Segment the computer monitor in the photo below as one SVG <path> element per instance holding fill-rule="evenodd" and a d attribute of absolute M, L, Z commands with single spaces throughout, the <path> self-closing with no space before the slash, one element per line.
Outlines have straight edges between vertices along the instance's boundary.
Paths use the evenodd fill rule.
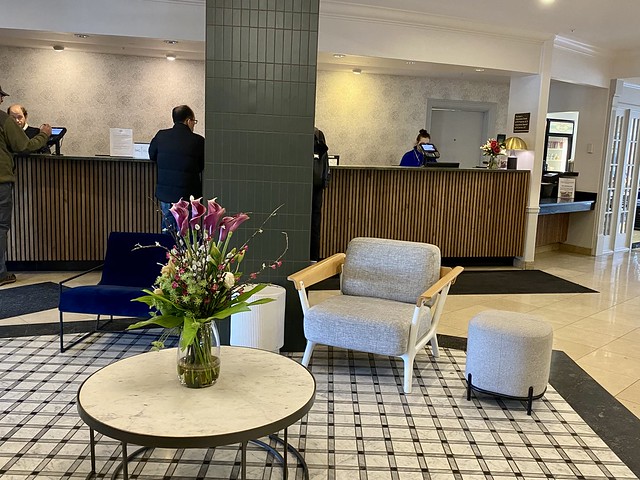
<path fill-rule="evenodd" d="M 64 127 L 52 127 L 52 132 L 46 144 L 50 146 L 55 146 L 55 154 L 60 156 L 60 147 L 61 141 L 68 130 Z"/>
<path fill-rule="evenodd" d="M 424 167 L 431 168 L 459 168 L 459 162 L 442 162 L 438 161 L 440 162 L 427 162 Z"/>

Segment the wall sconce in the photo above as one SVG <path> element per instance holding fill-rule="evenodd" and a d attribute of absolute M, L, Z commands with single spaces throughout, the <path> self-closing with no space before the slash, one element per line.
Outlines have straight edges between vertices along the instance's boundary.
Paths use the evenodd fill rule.
<path fill-rule="evenodd" d="M 352 68 L 352 73 L 358 75 L 362 73 L 362 70 L 359 68 L 354 68 L 353 70 Z"/>
<path fill-rule="evenodd" d="M 53 47 L 54 51 L 59 52 L 60 52 L 64 51 L 65 47 L 61 45 L 53 45 Z"/>
<path fill-rule="evenodd" d="M 169 61 L 175 61 L 177 57 L 174 53 L 169 53 L 167 54 L 166 55 L 166 59 Z"/>
<path fill-rule="evenodd" d="M 526 142 L 522 139 L 518 137 L 510 137 L 506 139 L 505 144 L 505 149 L 508 150 L 528 150 Z"/>

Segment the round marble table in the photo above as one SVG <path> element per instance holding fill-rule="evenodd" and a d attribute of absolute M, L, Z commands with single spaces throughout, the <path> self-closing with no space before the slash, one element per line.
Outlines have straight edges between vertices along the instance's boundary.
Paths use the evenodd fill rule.
<path fill-rule="evenodd" d="M 246 478 L 246 454 L 247 442 L 251 441 L 262 446 L 283 463 L 285 479 L 287 470 L 287 451 L 291 451 L 304 463 L 300 454 L 287 443 L 287 428 L 305 415 L 312 407 L 315 396 L 315 380 L 307 369 L 292 359 L 266 351 L 248 348 L 223 346 L 221 354 L 221 373 L 216 385 L 202 389 L 189 389 L 179 384 L 176 371 L 176 348 L 136 355 L 113 363 L 92 374 L 81 386 L 77 395 L 77 405 L 80 417 L 90 427 L 91 459 L 92 472 L 88 476 L 95 474 L 95 453 L 94 430 L 122 442 L 122 467 L 124 478 L 128 477 L 127 460 L 135 455 L 127 456 L 127 443 L 149 447 L 178 448 L 206 448 L 229 444 L 240 443 L 242 451 L 242 478 Z M 266 444 L 255 439 L 276 433 L 284 429 L 284 442 L 273 434 L 272 438 L 285 445 L 283 456 Z"/>

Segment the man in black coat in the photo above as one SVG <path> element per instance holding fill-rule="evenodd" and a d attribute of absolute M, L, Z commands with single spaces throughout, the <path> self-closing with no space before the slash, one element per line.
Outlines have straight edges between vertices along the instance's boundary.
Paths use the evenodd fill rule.
<path fill-rule="evenodd" d="M 157 174 L 156 197 L 160 203 L 164 219 L 164 227 L 175 226 L 175 221 L 169 210 L 172 203 L 176 203 L 182 198 L 188 201 L 190 196 L 197 198 L 202 197 L 202 180 L 201 175 L 204 168 L 204 159 L 205 143 L 203 137 L 193 132 L 194 128 L 197 123 L 193 110 L 186 105 L 179 105 L 172 110 L 172 117 L 174 124 L 171 129 L 160 130 L 151 141 L 149 148 L 149 156 L 151 160 L 157 163 Z"/>

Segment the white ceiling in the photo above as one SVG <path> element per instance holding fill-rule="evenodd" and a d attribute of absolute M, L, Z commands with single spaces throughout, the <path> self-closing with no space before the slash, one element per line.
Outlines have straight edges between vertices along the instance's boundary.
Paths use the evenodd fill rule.
<path fill-rule="evenodd" d="M 355 0 L 350 2 L 326 0 L 335 3 L 346 3 L 414 12 L 416 19 L 435 17 L 461 19 L 477 24 L 482 23 L 493 29 L 505 28 L 552 35 L 559 35 L 592 46 L 613 51 L 636 50 L 640 49 L 640 34 L 638 28 L 638 22 L 640 18 L 640 0 L 556 0 L 547 6 L 542 0 L 414 0 Z"/>
<path fill-rule="evenodd" d="M 541 0 L 450 0 L 357 0 L 352 2 L 344 0 L 321 0 L 321 16 L 324 7 L 342 4 L 367 6 L 382 13 L 391 9 L 415 13 L 415 19 L 425 18 L 425 23 L 453 23 L 468 22 L 476 27 L 485 23 L 487 28 L 520 31 L 523 35 L 552 37 L 558 35 L 611 53 L 631 50 L 640 51 L 640 35 L 637 24 L 640 17 L 640 0 L 610 0 L 606 2 L 593 0 L 557 0 L 551 5 L 543 5 Z M 167 52 L 175 52 L 180 59 L 204 60 L 204 42 L 180 40 L 176 45 L 168 45 L 163 38 L 154 39 L 150 38 L 101 35 L 92 35 L 87 38 L 78 38 L 73 34 L 83 32 L 53 32 L 0 28 L 0 45 L 29 47 L 50 49 L 55 44 L 64 45 L 67 50 L 78 51 L 164 57 Z M 384 73 L 477 79 L 507 82 L 512 73 L 499 71 L 476 72 L 471 68 L 423 63 L 407 65 L 405 61 L 351 56 L 339 59 L 334 58 L 331 52 L 320 52 L 318 61 L 319 69 L 348 71 L 356 67 L 366 67 L 367 73 Z M 204 0 L 143 0 L 148 3 L 200 4 L 204 7 Z"/>

